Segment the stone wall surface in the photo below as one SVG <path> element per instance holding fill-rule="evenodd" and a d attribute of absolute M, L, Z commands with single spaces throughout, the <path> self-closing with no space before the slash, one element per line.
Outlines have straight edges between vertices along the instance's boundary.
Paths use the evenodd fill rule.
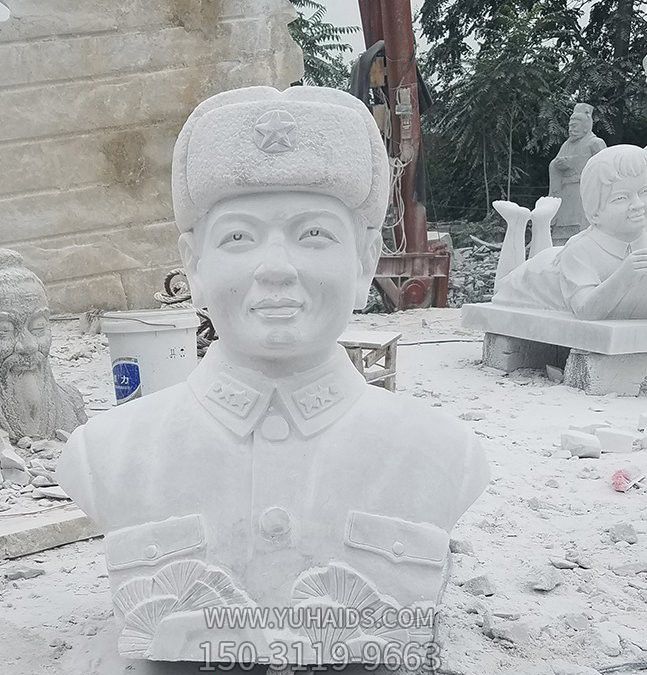
<path fill-rule="evenodd" d="M 52 312 L 78 312 L 93 308 L 116 309 L 154 307 L 153 292 L 160 289 L 165 273 L 178 263 L 170 190 L 170 165 L 175 138 L 192 109 L 208 96 L 232 88 L 261 84 L 283 88 L 302 77 L 302 54 L 286 29 L 295 12 L 287 0 L 29 0 L 5 0 L 13 15 L 0 28 L 0 245 L 22 252 L 26 263 L 47 285 Z"/>

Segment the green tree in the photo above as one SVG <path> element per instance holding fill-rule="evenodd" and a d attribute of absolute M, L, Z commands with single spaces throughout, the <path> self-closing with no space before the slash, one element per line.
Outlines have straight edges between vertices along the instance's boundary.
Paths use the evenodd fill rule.
<path fill-rule="evenodd" d="M 568 119 L 574 103 L 583 100 L 595 106 L 598 133 L 609 143 L 631 142 L 644 145 L 647 141 L 647 90 L 640 63 L 647 51 L 647 6 L 639 0 L 438 0 L 425 0 L 420 15 L 421 28 L 430 45 L 424 61 L 425 73 L 435 89 L 436 106 L 430 118 L 430 143 L 429 174 L 441 182 L 430 190 L 439 204 L 438 194 L 447 191 L 445 206 L 457 214 L 473 216 L 476 206 L 507 195 L 527 206 L 547 190 L 548 163 L 567 134 Z M 443 182 L 443 171 L 452 177 Z"/>
<path fill-rule="evenodd" d="M 346 36 L 360 31 L 358 26 L 337 26 L 325 21 L 326 9 L 323 3 L 312 0 L 291 0 L 297 12 L 297 18 L 290 25 L 291 36 L 303 50 L 305 67 L 304 83 L 309 85 L 326 86 L 343 89 L 347 87 L 349 78 L 349 68 L 343 55 L 352 51 L 352 46 L 344 41 Z"/>

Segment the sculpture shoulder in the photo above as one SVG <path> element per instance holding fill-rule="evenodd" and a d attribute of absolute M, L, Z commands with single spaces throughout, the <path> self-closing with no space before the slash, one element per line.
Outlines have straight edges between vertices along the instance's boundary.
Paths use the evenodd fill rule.
<path fill-rule="evenodd" d="M 602 139 L 594 135 L 591 139 L 589 145 L 590 150 L 592 155 L 596 154 L 600 151 L 606 148 L 607 146 L 606 142 Z"/>
<path fill-rule="evenodd" d="M 87 442 L 96 437 L 104 442 L 110 437 L 107 433 L 113 434 L 117 437 L 123 437 L 132 434 L 134 429 L 145 429 L 149 435 L 173 422 L 176 415 L 183 413 L 188 401 L 194 400 L 187 383 L 181 383 L 138 399 L 124 405 L 116 407 L 92 418 L 82 428 Z"/>
<path fill-rule="evenodd" d="M 370 385 L 362 403 L 362 418 L 362 427 L 372 429 L 372 435 L 378 435 L 391 453 L 396 446 L 399 452 L 416 454 L 417 462 L 421 459 L 431 462 L 439 461 L 454 467 L 461 465 L 475 441 L 474 435 L 467 425 L 436 407 L 431 406 L 428 401 L 403 394 L 393 393 Z"/>

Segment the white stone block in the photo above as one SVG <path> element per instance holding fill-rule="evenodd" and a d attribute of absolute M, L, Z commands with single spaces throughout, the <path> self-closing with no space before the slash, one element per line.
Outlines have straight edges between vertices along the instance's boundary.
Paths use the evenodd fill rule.
<path fill-rule="evenodd" d="M 485 332 L 548 344 L 562 346 L 600 354 L 614 355 L 647 353 L 647 320 L 636 320 L 586 321 L 577 319 L 570 313 L 535 309 L 509 308 L 486 303 L 463 305 L 462 310 L 462 323 L 466 328 L 479 329 Z"/>
<path fill-rule="evenodd" d="M 570 452 L 572 457 L 587 458 L 599 458 L 601 454 L 601 444 L 599 438 L 593 435 L 577 431 L 569 431 L 562 434 L 561 439 L 562 449 Z"/>
<path fill-rule="evenodd" d="M 616 428 L 598 428 L 595 433 L 601 444 L 602 452 L 609 453 L 632 453 L 634 441 L 639 438 L 638 434 L 630 431 Z"/>

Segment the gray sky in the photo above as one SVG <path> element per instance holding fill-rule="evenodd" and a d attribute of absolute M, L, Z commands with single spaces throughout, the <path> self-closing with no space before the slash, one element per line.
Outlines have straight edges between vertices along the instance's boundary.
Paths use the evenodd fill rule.
<path fill-rule="evenodd" d="M 327 9 L 326 20 L 331 23 L 338 25 L 356 25 L 361 27 L 361 23 L 359 7 L 357 0 L 321 0 Z M 348 37 L 348 42 L 353 45 L 354 49 L 358 53 L 364 50 L 364 45 L 362 33 L 358 33 Z M 422 4 L 423 0 L 412 0 L 412 12 L 415 13 Z"/>

